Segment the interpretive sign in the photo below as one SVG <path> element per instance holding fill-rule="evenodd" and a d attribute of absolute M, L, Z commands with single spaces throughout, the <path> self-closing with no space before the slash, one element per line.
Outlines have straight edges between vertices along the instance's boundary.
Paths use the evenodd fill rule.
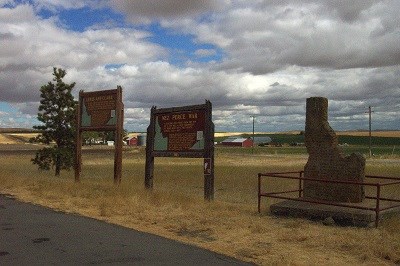
<path fill-rule="evenodd" d="M 205 183 L 205 188 L 204 197 L 209 200 L 213 199 L 214 189 L 214 169 L 213 165 L 214 151 L 214 126 L 212 122 L 212 106 L 210 101 L 206 101 L 204 105 L 197 105 L 158 109 L 152 106 L 150 124 L 147 130 L 146 161 L 145 184 L 147 188 L 153 188 L 154 157 L 179 157 L 202 158 L 208 158 L 207 171 L 204 171 Z"/>
<path fill-rule="evenodd" d="M 117 124 L 116 110 L 117 106 L 117 90 L 105 90 L 107 91 L 88 92 L 80 94 L 81 103 L 81 128 L 89 130 L 99 128 L 115 128 Z"/>
<path fill-rule="evenodd" d="M 87 131 L 115 131 L 115 141 L 114 176 L 114 182 L 119 184 L 121 180 L 122 164 L 122 145 L 123 123 L 123 112 L 122 89 L 119 85 L 117 89 L 91 92 L 80 91 L 79 96 L 79 105 L 77 111 L 77 119 L 76 123 L 77 127 L 76 144 L 75 182 L 80 182 L 81 162 L 82 136 L 82 132 Z"/>
<path fill-rule="evenodd" d="M 205 116 L 205 110 L 193 110 L 195 111 L 184 112 L 162 113 L 155 115 L 155 126 L 154 149 L 156 151 L 185 152 L 195 150 L 204 150 L 204 138 Z"/>

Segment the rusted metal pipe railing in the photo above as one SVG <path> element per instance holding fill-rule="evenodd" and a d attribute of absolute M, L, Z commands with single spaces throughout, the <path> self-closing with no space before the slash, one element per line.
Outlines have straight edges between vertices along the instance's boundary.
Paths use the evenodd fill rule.
<path fill-rule="evenodd" d="M 381 201 L 400 203 L 400 199 L 389 198 L 381 196 L 381 188 L 385 186 L 391 186 L 400 184 L 400 178 L 379 176 L 365 175 L 366 178 L 386 180 L 391 180 L 387 182 L 379 181 L 375 183 L 369 182 L 350 181 L 338 180 L 330 180 L 309 178 L 303 177 L 304 171 L 292 171 L 290 172 L 258 173 L 258 212 L 261 212 L 261 197 L 265 197 L 298 201 L 306 202 L 315 204 L 319 204 L 349 208 L 366 210 L 375 212 L 375 226 L 378 227 L 379 222 L 380 212 L 393 208 L 400 207 L 400 204 L 384 207 L 381 206 Z M 303 181 L 305 180 L 319 182 L 329 183 L 370 186 L 376 188 L 376 197 L 369 196 L 365 196 L 365 198 L 375 200 L 375 207 L 366 207 L 358 205 L 351 205 L 344 203 L 334 202 L 315 199 L 307 199 L 302 197 L 303 189 Z M 289 179 L 298 179 L 298 189 L 292 190 L 273 192 L 266 193 L 262 191 L 262 177 L 271 177 Z M 298 191 L 298 198 L 282 196 L 280 195 L 285 194 L 293 193 Z M 294 174 L 299 176 L 288 176 Z"/>

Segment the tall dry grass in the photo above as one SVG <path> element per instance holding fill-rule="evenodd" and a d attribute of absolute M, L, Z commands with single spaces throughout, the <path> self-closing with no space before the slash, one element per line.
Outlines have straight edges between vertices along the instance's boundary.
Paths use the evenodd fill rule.
<path fill-rule="evenodd" d="M 264 265 L 277 264 L 314 265 L 318 264 L 329 265 L 391 265 L 400 263 L 400 223 L 397 217 L 384 221 L 378 229 L 329 226 L 325 226 L 320 223 L 301 219 L 277 218 L 269 215 L 264 207 L 262 214 L 257 214 L 257 172 L 299 170 L 304 166 L 306 158 L 299 156 L 278 157 L 274 156 L 239 156 L 232 154 L 217 153 L 216 160 L 215 200 L 211 202 L 204 202 L 203 194 L 202 159 L 156 158 L 155 168 L 154 191 L 144 190 L 144 150 L 131 150 L 124 153 L 122 182 L 120 186 L 113 186 L 113 162 L 112 151 L 97 153 L 85 153 L 83 157 L 82 182 L 78 184 L 73 182 L 73 172 L 63 172 L 60 178 L 53 177 L 51 172 L 39 172 L 29 161 L 30 155 L 12 155 L 1 159 L 0 192 L 15 195 L 22 200 L 39 204 L 67 212 L 88 216 L 200 246 L 244 260 Z M 366 171 L 392 175 L 400 173 L 400 165 L 375 161 Z"/>

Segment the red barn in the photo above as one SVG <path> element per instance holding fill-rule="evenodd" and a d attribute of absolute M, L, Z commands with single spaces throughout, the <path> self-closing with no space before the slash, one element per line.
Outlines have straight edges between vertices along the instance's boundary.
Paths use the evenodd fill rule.
<path fill-rule="evenodd" d="M 135 137 L 131 137 L 126 140 L 128 146 L 137 146 L 138 143 L 138 139 Z"/>
<path fill-rule="evenodd" d="M 227 146 L 232 146 L 247 147 L 251 147 L 253 146 L 253 142 L 251 138 L 242 138 L 230 137 L 221 142 L 222 145 Z"/>

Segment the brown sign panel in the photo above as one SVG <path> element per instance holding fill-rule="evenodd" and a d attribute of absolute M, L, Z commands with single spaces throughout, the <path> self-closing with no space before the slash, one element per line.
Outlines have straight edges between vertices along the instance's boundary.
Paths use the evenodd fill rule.
<path fill-rule="evenodd" d="M 205 110 L 194 110 L 192 111 L 181 111 L 166 113 L 160 113 L 155 115 L 155 122 L 154 151 L 185 152 L 204 149 L 204 140 L 205 118 Z"/>
<path fill-rule="evenodd" d="M 117 123 L 116 111 L 117 105 L 117 90 L 109 90 L 105 91 L 101 91 L 81 93 L 80 95 L 81 103 L 81 128 L 84 129 L 99 128 L 104 127 L 107 129 L 111 128 L 115 128 Z"/>

